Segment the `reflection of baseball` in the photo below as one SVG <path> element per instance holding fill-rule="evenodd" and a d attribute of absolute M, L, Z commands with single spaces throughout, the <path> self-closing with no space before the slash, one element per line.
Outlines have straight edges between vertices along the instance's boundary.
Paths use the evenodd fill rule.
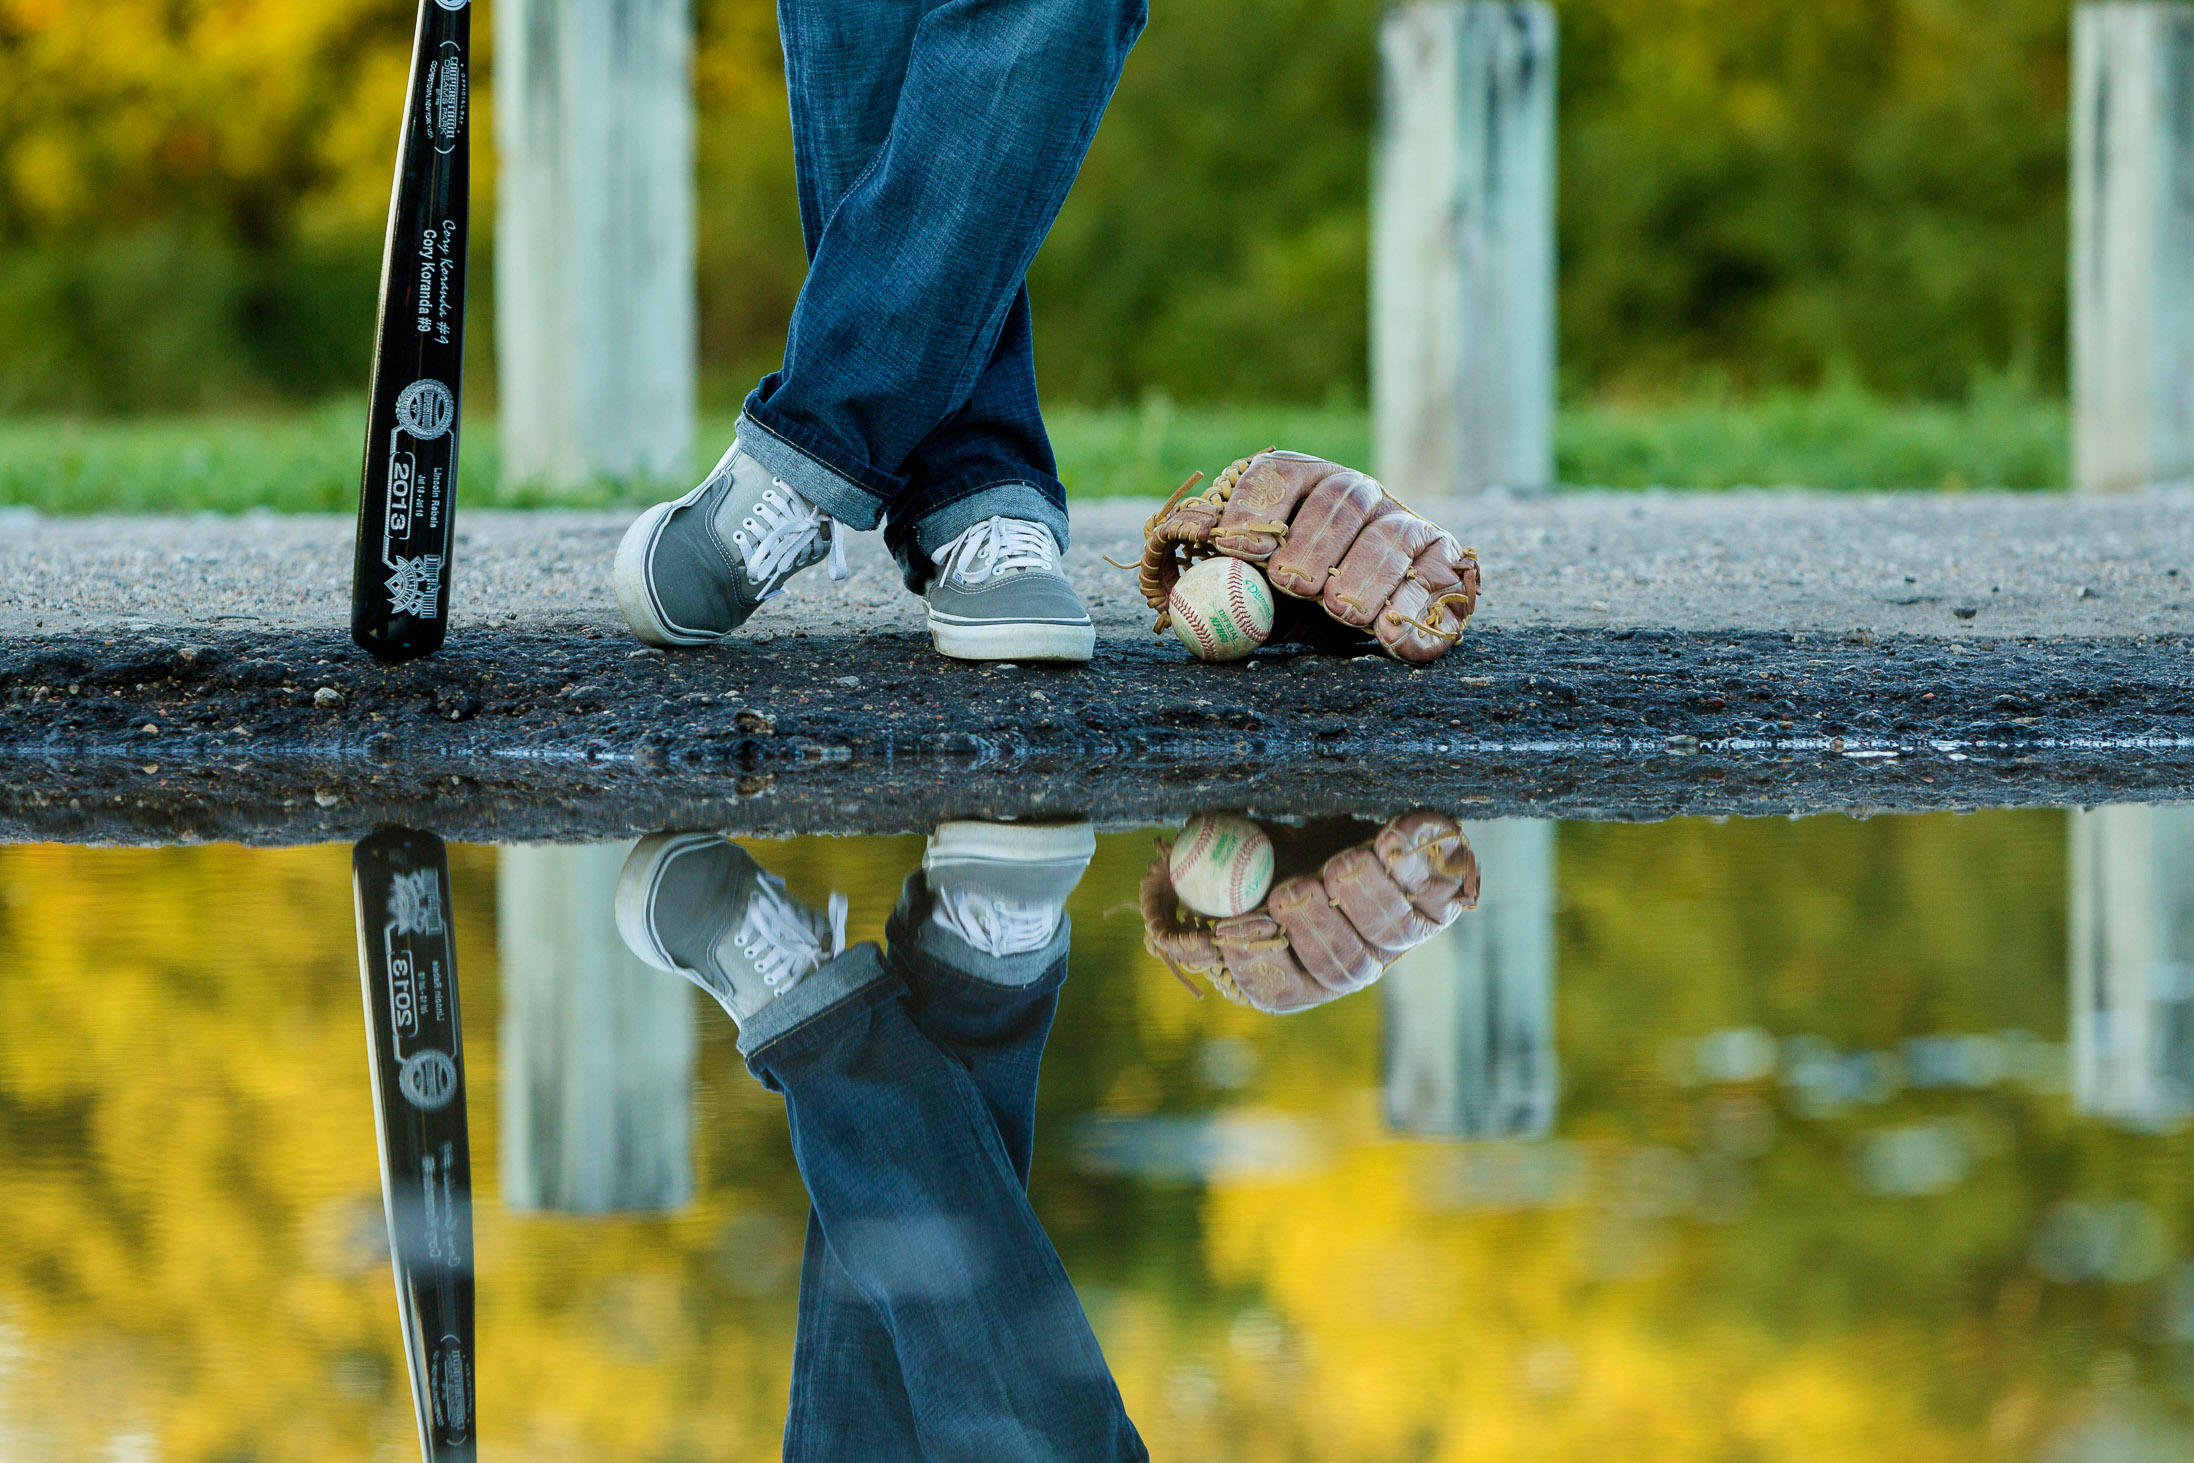
<path fill-rule="evenodd" d="M 1180 640 L 1200 658 L 1209 661 L 1232 661 L 1246 658 L 1271 635 L 1274 617 L 1273 593 L 1263 575 L 1254 567 L 1230 556 L 1203 559 L 1185 572 L 1174 585 L 1168 600 L 1171 623 Z"/>
<path fill-rule="evenodd" d="M 1189 819 L 1174 844 L 1168 864 L 1176 895 L 1190 910 L 1217 919 L 1244 914 L 1260 905 L 1270 888 L 1274 871 L 1274 851 L 1268 835 L 1244 818 L 1223 814 L 1201 814 Z"/>

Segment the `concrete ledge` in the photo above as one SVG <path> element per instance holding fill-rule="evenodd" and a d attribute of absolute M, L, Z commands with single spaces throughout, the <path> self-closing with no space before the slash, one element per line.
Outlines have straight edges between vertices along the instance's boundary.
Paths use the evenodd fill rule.
<path fill-rule="evenodd" d="M 1535 629 L 1486 632 L 1441 666 L 1413 673 L 1379 659 L 1270 654 L 1252 668 L 1196 666 L 1149 641 L 1109 642 L 1086 670 L 1024 670 L 941 664 L 907 636 L 812 637 L 667 659 L 599 634 L 460 634 L 436 660 L 381 668 L 330 633 L 294 634 L 279 646 L 231 635 L 188 644 L 70 638 L 0 652 L 0 838 L 342 837 L 389 820 L 535 836 L 693 824 L 773 831 L 877 831 L 929 825 L 945 814 L 1075 812 L 1118 822 L 1154 821 L 1206 805 L 1382 815 L 1418 804 L 1478 813 L 1616 817 L 2194 798 L 2194 697 L 2183 669 L 2194 642 L 2181 637 L 2028 640 Z"/>

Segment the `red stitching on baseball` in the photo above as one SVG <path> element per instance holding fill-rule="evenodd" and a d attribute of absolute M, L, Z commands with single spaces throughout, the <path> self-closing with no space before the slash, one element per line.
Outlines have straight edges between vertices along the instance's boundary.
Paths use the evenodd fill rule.
<path fill-rule="evenodd" d="M 1215 655 L 1219 648 L 1212 628 L 1207 619 L 1200 611 L 1192 610 L 1190 624 L 1200 646 L 1209 655 Z"/>
<path fill-rule="evenodd" d="M 1249 904 L 1247 889 L 1247 876 L 1256 858 L 1257 851 L 1253 840 L 1246 839 L 1234 862 L 1230 884 L 1232 907 L 1240 912 L 1246 912 Z"/>
<path fill-rule="evenodd" d="M 1218 646 L 1207 622 L 1200 612 L 1187 603 L 1176 588 L 1169 600 L 1169 604 L 1177 618 L 1187 623 L 1207 659 L 1217 654 Z"/>
<path fill-rule="evenodd" d="M 1191 844 L 1183 867 L 1192 867 L 1195 860 L 1208 856 L 1210 844 L 1217 838 L 1215 821 L 1207 818 L 1200 820 L 1195 839 Z"/>

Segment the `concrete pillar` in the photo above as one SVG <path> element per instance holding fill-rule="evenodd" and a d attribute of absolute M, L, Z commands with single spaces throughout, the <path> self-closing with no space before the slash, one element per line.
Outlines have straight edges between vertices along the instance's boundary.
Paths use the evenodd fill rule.
<path fill-rule="evenodd" d="M 1554 11 L 1545 3 L 1448 3 L 1405 4 L 1388 15 L 1380 34 L 1385 97 L 1375 163 L 1372 303 L 1373 381 L 1379 475 L 1401 495 L 1547 486 L 1554 478 L 1555 330 L 1555 125 L 1557 34 Z"/>
<path fill-rule="evenodd" d="M 503 1008 L 501 1040 L 501 1171 L 506 1203 L 514 1210 L 575 1213 L 648 1212 L 681 1208 L 692 1201 L 691 1112 L 696 1033 L 692 987 L 633 958 L 615 928 L 613 895 L 628 845 L 596 847 L 515 847 L 501 851 L 498 875 Z"/>
<path fill-rule="evenodd" d="M 2079 491 L 2121 491 L 2194 476 L 2194 5 L 2114 2 L 2082 4 L 2075 23 L 2072 311 L 2073 315 L 2074 485 Z"/>
<path fill-rule="evenodd" d="M 694 429 L 696 360 L 693 115 L 689 0 L 501 0 L 496 7 L 496 132 L 500 151 L 496 267 L 496 315 L 503 471 L 507 480 L 573 485 L 601 476 L 672 475 L 684 468 Z"/>
<path fill-rule="evenodd" d="M 1389 1125 L 1398 1132 L 1470 1139 L 1540 1138 L 1552 1131 L 1557 1106 L 1558 1066 L 1554 1040 L 1554 954 L 1555 824 L 1543 821 L 1505 820 L 1464 824 L 1481 869 L 1480 908 L 1398 962 L 1382 980 L 1386 1016 L 1385 1102 Z"/>
<path fill-rule="evenodd" d="M 2077 1110 L 2147 1132 L 2177 1129 L 2194 1116 L 2194 809 L 2127 806 L 2073 813 L 2071 838 L 2070 1035 L 2073 1096 Z"/>

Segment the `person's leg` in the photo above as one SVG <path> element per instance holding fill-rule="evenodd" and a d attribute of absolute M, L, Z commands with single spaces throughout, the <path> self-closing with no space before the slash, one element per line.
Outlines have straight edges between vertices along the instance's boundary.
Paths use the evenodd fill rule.
<path fill-rule="evenodd" d="M 881 521 L 908 588 L 924 595 L 931 638 L 942 653 L 964 659 L 1086 661 L 1094 654 L 1095 626 L 1058 564 L 1069 535 L 1064 492 L 1038 406 L 1025 271 L 1075 173 L 1145 12 L 1138 0 L 930 0 L 905 65 L 899 108 L 889 134 L 845 197 L 806 211 L 812 267 L 789 337 L 785 368 L 751 396 L 740 429 L 747 451 L 837 518 L 863 528 Z M 812 15 L 817 0 L 780 0 L 791 55 L 811 58 L 787 70 L 796 94 L 810 94 L 837 81 L 822 60 L 843 37 L 839 19 Z M 1001 79 L 1054 75 L 1062 64 L 1076 68 L 1073 82 L 1039 98 L 1045 87 L 1005 89 Z"/>
<path fill-rule="evenodd" d="M 871 1463 L 878 1459 L 918 1459 L 921 1455 L 918 1429 L 891 1335 L 880 1312 L 859 1289 L 832 1252 L 816 1211 L 810 1206 L 802 1261 L 790 1399 L 782 1451 L 787 1463 Z"/>
<path fill-rule="evenodd" d="M 734 447 L 699 489 L 641 515 L 620 545 L 613 579 L 622 612 L 640 639 L 661 647 L 706 645 L 736 630 L 795 573 L 829 557 L 834 577 L 844 577 L 842 527 L 872 528 L 890 516 L 890 543 L 910 587 L 924 593 L 937 649 L 958 658 L 1088 661 L 1095 629 L 1057 564 L 1068 537 L 1064 495 L 1037 408 L 1024 273 L 1072 182 L 1145 13 L 1145 0 L 780 0 L 805 238 L 812 263 L 780 371 L 751 395 Z"/>
<path fill-rule="evenodd" d="M 928 922 L 933 900 L 923 874 L 915 874 L 890 922 L 888 964 L 907 983 L 906 1010 L 920 1032 L 963 1065 L 993 1124 L 1016 1178 L 1025 1190 L 1033 1154 L 1035 1097 L 1041 1053 L 1066 973 L 1067 929 L 1025 958 L 1002 963 L 989 960 Z M 919 1456 L 916 1421 L 885 1315 L 863 1294 L 831 1249 L 818 1216 L 811 1208 L 801 1270 L 799 1314 L 784 1456 L 799 1463 Z M 1012 980 L 1002 985 L 982 978 L 1007 966 Z"/>
<path fill-rule="evenodd" d="M 957 822 L 938 828 L 929 841 L 922 870 L 910 877 L 886 929 L 887 957 L 911 989 L 910 1014 L 923 1033 L 967 1068 L 995 1123 L 1017 1174 L 1026 1187 L 1033 1150 L 1036 1095 L 1041 1058 L 1067 973 L 1072 927 L 1064 909 L 1096 849 L 1091 826 Z"/>
<path fill-rule="evenodd" d="M 1028 1203 L 1016 1165 L 967 1064 L 929 1039 L 915 1023 L 906 983 L 862 946 L 872 974 L 859 984 L 830 966 L 801 990 L 831 988 L 833 1001 L 784 1030 L 751 1022 L 740 1038 L 751 1071 L 786 1098 L 794 1148 L 815 1209 L 802 1290 L 803 1317 L 786 1456 L 804 1459 L 864 1456 L 964 1460 L 1147 1459 L 1062 1265 Z M 880 1343 L 889 1341 L 904 1391 L 871 1408 L 847 1388 L 886 1379 Z M 909 1417 L 919 1441 L 918 1455 L 889 1435 Z"/>
<path fill-rule="evenodd" d="M 922 1034 L 962 1064 L 990 1116 L 1015 1174 L 1025 1190 L 1033 1154 L 1035 1101 L 1041 1056 L 1066 973 L 1071 930 L 1062 908 L 1087 864 L 1094 842 L 1089 826 L 1028 828 L 956 823 L 932 838 L 925 869 L 911 876 L 887 928 L 887 963 L 907 983 L 906 1011 Z M 818 1460 L 893 1455 L 882 1439 L 914 1437 L 914 1422 L 889 1330 L 829 1247 L 812 1211 L 803 1263 L 791 1411 L 786 1438 L 787 1459 Z M 968 913 L 970 896 L 998 898 L 1023 914 L 1007 930 L 992 907 Z"/>
<path fill-rule="evenodd" d="M 680 499 L 648 510 L 625 536 L 614 566 L 614 587 L 627 622 L 642 641 L 665 648 L 709 644 L 738 628 L 799 571 L 829 557 L 834 578 L 843 574 L 841 531 L 788 484 L 742 451 L 736 441 L 701 485 Z M 780 15 L 792 107 L 796 183 L 806 246 L 811 259 L 834 210 L 888 137 L 922 8 L 919 0 L 781 0 Z"/>
<path fill-rule="evenodd" d="M 778 0 L 778 19 L 785 60 L 794 147 L 795 174 L 806 255 L 811 264 L 834 212 L 878 155 L 892 129 L 924 5 L 923 0 Z"/>
<path fill-rule="evenodd" d="M 870 944 L 844 950 L 843 905 L 834 895 L 829 916 L 802 907 L 739 846 L 713 834 L 657 834 L 635 848 L 618 883 L 617 923 L 635 955 L 706 988 L 734 1018 L 751 1071 L 786 1097 L 796 1153 L 814 1205 L 803 1266 L 788 1459 L 1144 1458 L 1068 1280 L 1026 1200 L 1037 1062 L 1065 971 L 1064 899 L 1087 861 L 1087 828 L 1006 842 L 942 829 L 892 928 L 909 955 L 886 956 Z"/>
<path fill-rule="evenodd" d="M 825 222 L 789 333 L 785 364 L 749 397 L 739 433 L 747 452 L 838 521 L 862 529 L 874 528 L 911 488 L 905 470 L 920 444 L 971 403 L 1023 298 L 1025 275 L 1075 177 L 1145 16 L 1145 0 L 929 0 L 916 30 L 888 137 Z M 1041 482 L 926 484 L 939 497 L 980 498 L 984 514 L 1042 522 L 1063 546 L 1068 528 L 1058 500 Z M 786 0 L 787 55 L 812 50 L 824 0 Z M 790 74 L 796 89 L 830 86 L 830 74 L 795 63 Z M 1029 476 L 1041 464 L 1009 460 L 1010 476 Z"/>
<path fill-rule="evenodd" d="M 1048 524 L 1066 522 L 1066 494 L 1040 410 L 1035 372 L 1032 319 L 1025 287 L 1013 304 L 990 359 L 966 405 L 919 442 L 905 467 L 908 489 L 890 505 L 884 525 L 886 540 L 911 589 L 920 592 L 932 577 L 935 556 L 963 532 L 1002 510 L 992 490 L 1004 487 L 1033 492 L 1046 506 L 1033 509 L 1024 501 L 1019 516 Z"/>

